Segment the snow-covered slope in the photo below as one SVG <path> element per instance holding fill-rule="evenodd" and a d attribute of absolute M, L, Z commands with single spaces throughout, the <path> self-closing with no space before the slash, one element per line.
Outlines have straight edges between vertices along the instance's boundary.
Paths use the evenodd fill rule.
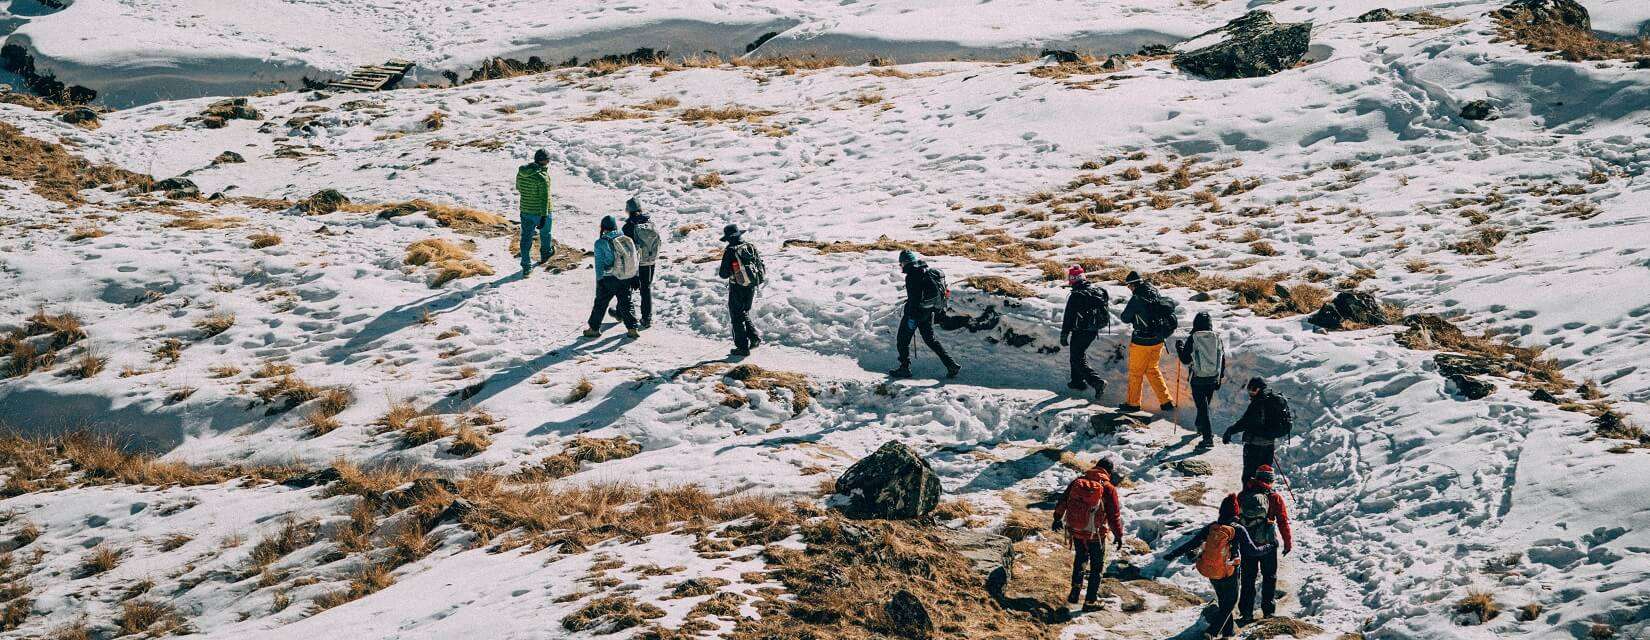
<path fill-rule="evenodd" d="M 0 420 L 34 434 L 91 424 L 138 437 L 170 459 L 204 464 L 407 465 L 448 474 L 521 471 L 587 437 L 627 436 L 641 453 L 591 465 L 561 483 L 628 481 L 813 499 L 820 483 L 891 438 L 927 454 L 948 491 L 983 515 L 949 524 L 992 531 L 1074 474 L 1042 448 L 1119 456 L 1134 485 L 1124 489 L 1127 526 L 1155 555 L 1131 554 L 1146 575 L 1207 596 L 1196 573 L 1157 556 L 1202 521 L 1231 483 L 1235 446 L 1204 455 L 1216 476 L 1190 479 L 1159 466 L 1190 456 L 1186 408 L 1144 429 L 1093 434 L 1089 417 L 1107 412 L 1067 393 L 1057 324 L 1065 290 L 1042 279 L 1045 266 L 1084 260 L 1097 270 L 1193 268 L 1205 278 L 1267 277 L 1301 293 L 1347 281 L 1408 313 L 1442 313 L 1470 332 L 1500 331 L 1555 358 L 1571 381 L 1594 380 L 1597 393 L 1562 392 L 1562 402 L 1606 401 L 1639 425 L 1650 419 L 1646 318 L 1650 73 L 1625 62 L 1565 63 L 1492 39 L 1487 3 L 1431 4 L 1459 26 L 1347 21 L 1377 3 L 1273 4 L 1281 19 L 1315 19 L 1310 63 L 1267 78 L 1207 82 L 1146 57 L 1111 75 L 1025 63 L 950 62 L 813 70 L 627 67 L 603 76 L 577 69 L 441 89 L 341 95 L 286 93 L 249 100 L 266 118 L 209 130 L 189 121 L 213 99 L 166 101 L 108 114 L 94 131 L 1 103 L 0 120 L 75 153 L 161 178 L 184 175 L 221 201 L 171 201 L 91 190 L 84 205 L 51 201 L 24 180 L 0 177 L 0 323 L 19 327 L 37 309 L 80 316 L 88 336 L 63 357 L 91 349 L 109 358 L 105 371 L 82 380 L 46 370 L 0 381 Z M 1288 614 L 1341 633 L 1398 638 L 1581 637 L 1603 623 L 1625 638 L 1649 633 L 1650 523 L 1646 451 L 1594 436 L 1588 415 L 1539 400 L 1507 377 L 1476 401 L 1439 374 L 1434 352 L 1400 346 L 1396 326 L 1325 334 L 1292 312 L 1261 314 L 1233 302 L 1232 286 L 1167 289 L 1191 312 L 1210 310 L 1234 351 L 1232 380 L 1264 375 L 1295 402 L 1298 435 L 1281 455 L 1302 544 L 1287 560 Z M 367 560 L 316 542 L 283 559 L 273 585 L 241 572 L 252 544 L 293 520 L 316 519 L 325 539 L 345 525 L 353 502 L 326 489 L 247 482 L 190 487 L 90 486 L 7 497 L 8 536 L 30 522 L 43 533 L 16 551 L 35 595 L 20 634 L 114 619 L 122 586 L 145 579 L 204 636 L 555 637 L 561 620 L 602 594 L 627 593 L 665 608 L 662 626 L 680 627 L 705 598 L 663 600 L 686 576 L 727 579 L 741 595 L 776 587 L 759 544 L 705 556 L 687 532 L 611 541 L 581 551 L 469 549 L 473 534 L 448 521 L 430 532 L 434 552 L 395 570 L 395 586 L 324 612 L 299 605 L 334 590 Z M 996 47 L 1102 28 L 1192 35 L 1242 10 L 1241 6 L 877 3 L 742 7 L 722 21 L 719 7 L 567 10 L 540 24 L 520 17 L 542 6 L 333 3 L 302 8 L 360 21 L 358 40 L 251 18 L 242 6 L 163 7 L 83 0 L 23 28 L 40 48 L 55 21 L 107 11 L 111 23 L 194 11 L 190 37 L 149 51 L 270 51 L 319 69 L 321 59 L 388 55 L 386 20 L 423 35 L 424 64 L 467 61 L 598 26 L 798 20 L 797 36 L 900 39 L 942 22 L 941 40 Z M 298 200 L 330 187 L 361 203 L 423 200 L 510 214 L 514 169 L 540 147 L 552 154 L 557 241 L 588 249 L 598 221 L 635 195 L 667 232 L 654 327 L 638 338 L 579 339 L 593 286 L 590 266 L 521 278 L 504 236 L 460 233 L 421 213 L 382 220 L 372 206 L 315 216 L 234 196 Z M 958 312 L 996 321 L 941 335 L 966 368 L 957 382 L 885 383 L 901 295 L 893 250 L 852 245 L 882 239 L 924 243 L 955 283 Z M 772 274 L 754 313 L 768 343 L 748 363 L 807 377 L 812 403 L 724 379 L 725 287 L 714 275 L 717 228 L 731 222 L 751 229 Z M 272 383 L 255 370 L 273 361 L 314 386 L 348 386 L 355 399 L 326 434 L 312 437 L 305 410 L 278 412 L 255 397 Z M 426 415 L 494 417 L 487 449 L 459 456 L 450 437 L 414 446 L 375 423 L 402 400 Z M 1053 631 L 1065 637 L 1167 637 L 1198 628 L 1192 608 L 1139 617 L 1086 616 Z M 431 271 L 403 263 L 407 245 L 430 237 L 469 242 L 493 272 L 430 287 Z M 1453 604 L 1477 590 L 1507 606 L 1544 605 L 1533 621 L 1505 613 L 1484 625 L 1462 626 Z M 79 557 L 100 544 L 131 554 L 110 573 L 79 575 Z M 1119 334 L 1106 334 L 1094 351 L 1120 402 Z M 1031 288 L 1032 297 L 1007 299 L 964 282 L 997 275 Z M 1243 410 L 1237 383 L 1218 395 L 1217 429 Z M 1462 104 L 1491 100 L 1501 120 L 1462 120 Z M 1506 234 L 1484 252 L 1455 250 L 1490 228 Z M 130 62 L 125 40 L 103 40 L 95 55 Z M 706 121 L 694 108 L 752 109 L 748 116 Z M 234 324 L 210 337 L 197 323 L 227 312 Z M 1629 24 L 1640 7 L 1614 3 L 1611 24 Z M 251 249 L 252 233 L 278 233 L 280 245 Z M 695 189 L 694 179 L 714 172 L 725 185 Z M 179 548 L 158 544 L 180 530 L 194 537 Z M 918 344 L 919 375 L 939 369 Z M 1049 24 L 1016 20 L 1035 9 Z"/>

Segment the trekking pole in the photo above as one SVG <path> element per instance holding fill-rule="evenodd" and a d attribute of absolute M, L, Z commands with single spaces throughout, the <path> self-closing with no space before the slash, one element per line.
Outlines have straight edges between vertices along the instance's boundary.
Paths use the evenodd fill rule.
<path fill-rule="evenodd" d="M 1174 408 L 1171 414 L 1175 421 L 1178 422 L 1178 411 L 1180 407 L 1182 399 L 1181 394 L 1181 373 L 1182 369 L 1180 360 L 1177 356 L 1175 359 L 1176 369 L 1176 374 L 1174 394 Z"/>

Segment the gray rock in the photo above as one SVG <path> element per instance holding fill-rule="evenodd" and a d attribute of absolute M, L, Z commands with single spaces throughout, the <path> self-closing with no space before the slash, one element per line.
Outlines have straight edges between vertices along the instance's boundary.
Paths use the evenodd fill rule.
<path fill-rule="evenodd" d="M 885 611 L 895 631 L 903 638 L 928 638 L 933 630 L 933 621 L 925 604 L 908 590 L 900 589 L 885 606 Z"/>
<path fill-rule="evenodd" d="M 1263 10 L 1254 10 L 1218 29 L 1202 34 L 1198 38 L 1218 33 L 1225 35 L 1219 42 L 1198 49 L 1180 52 L 1174 59 L 1175 66 L 1190 73 L 1212 79 L 1230 79 L 1268 76 L 1293 67 L 1305 56 L 1310 43 L 1311 23 L 1277 23 L 1269 13 Z"/>
<path fill-rule="evenodd" d="M 1171 466 L 1173 469 L 1187 476 L 1208 476 L 1213 475 L 1214 471 L 1211 464 L 1207 461 L 1196 459 L 1187 459 L 1174 462 Z"/>
<path fill-rule="evenodd" d="M 1591 31 L 1590 17 L 1586 8 L 1574 0 L 1517 0 L 1493 12 L 1496 17 L 1516 23 L 1536 26 L 1557 25 L 1567 26 L 1585 31 Z"/>
<path fill-rule="evenodd" d="M 942 490 L 939 479 L 927 462 L 912 449 L 897 441 L 888 441 L 876 451 L 849 467 L 837 481 L 835 490 L 847 500 L 844 513 L 855 518 L 909 519 L 926 515 L 937 506 Z"/>
<path fill-rule="evenodd" d="M 180 177 L 175 177 L 157 181 L 151 185 L 150 192 L 165 192 L 168 197 L 176 198 L 191 197 L 201 194 L 198 186 L 189 179 Z"/>
<path fill-rule="evenodd" d="M 350 203 L 350 199 L 337 190 L 328 188 L 320 190 L 308 198 L 298 203 L 297 208 L 301 211 L 309 214 L 316 215 L 331 213 L 336 211 L 343 205 Z"/>
<path fill-rule="evenodd" d="M 1434 360 L 1443 376 L 1453 384 L 1466 400 L 1478 400 L 1491 394 L 1497 389 L 1494 384 L 1481 380 L 1478 376 L 1505 375 L 1506 370 L 1500 363 L 1485 357 L 1448 353 L 1442 353 L 1434 355 Z"/>
<path fill-rule="evenodd" d="M 1309 323 L 1332 330 L 1344 329 L 1349 322 L 1364 327 L 1381 326 L 1393 323 L 1392 319 L 1379 300 L 1369 293 L 1343 291 L 1308 319 Z"/>
<path fill-rule="evenodd" d="M 1484 121 L 1495 120 L 1500 118 L 1499 110 L 1487 100 L 1472 100 L 1462 106 L 1460 116 L 1465 120 Z"/>
<path fill-rule="evenodd" d="M 1100 68 L 1105 71 L 1122 71 L 1128 67 L 1127 57 L 1115 54 L 1107 56 L 1107 59 L 1100 64 Z"/>
<path fill-rule="evenodd" d="M 1354 22 L 1364 23 L 1393 21 L 1398 19 L 1397 14 L 1390 9 L 1386 8 L 1378 8 L 1369 11 L 1357 17 Z"/>
<path fill-rule="evenodd" d="M 1081 62 L 1081 57 L 1075 52 L 1064 50 L 1048 50 L 1046 49 L 1040 52 L 1039 56 L 1047 58 L 1050 57 L 1057 63 L 1062 64 L 1073 64 Z"/>
<path fill-rule="evenodd" d="M 99 122 L 99 116 L 96 110 L 85 106 L 76 106 L 65 109 L 58 114 L 58 118 L 65 123 L 77 125 L 97 125 Z"/>
<path fill-rule="evenodd" d="M 246 159 L 240 154 L 233 151 L 224 151 L 214 158 L 211 164 L 214 165 L 229 164 L 244 163 Z"/>

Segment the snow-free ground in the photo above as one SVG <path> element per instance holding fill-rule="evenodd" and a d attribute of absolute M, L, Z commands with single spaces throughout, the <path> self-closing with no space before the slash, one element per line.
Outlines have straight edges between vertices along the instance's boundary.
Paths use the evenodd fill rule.
<path fill-rule="evenodd" d="M 334 187 L 359 203 L 420 199 L 508 214 L 514 209 L 513 170 L 539 147 L 551 153 L 558 241 L 588 249 L 598 221 L 635 195 L 666 233 L 654 326 L 639 339 L 579 337 L 593 286 L 588 260 L 568 272 L 516 273 L 508 237 L 461 235 L 420 214 L 383 221 L 370 212 L 310 216 L 231 200 L 133 205 L 127 196 L 87 191 L 85 205 L 64 205 L 39 197 L 29 183 L 0 178 L 0 323 L 18 326 L 38 308 L 83 319 L 89 348 L 110 358 L 106 371 L 85 381 L 45 371 L 0 382 L 0 419 L 27 434 L 91 425 L 135 438 L 168 458 L 204 464 L 409 464 L 453 473 L 514 472 L 560 451 L 574 436 L 626 436 L 643 446 L 638 456 L 586 466 L 562 482 L 698 483 L 715 492 L 815 498 L 821 483 L 886 441 L 897 438 L 925 454 L 951 495 L 983 514 L 949 526 L 997 530 L 1026 502 L 1062 487 L 1076 472 L 1042 450 L 1117 456 L 1132 482 L 1122 493 L 1130 535 L 1151 547 L 1130 561 L 1190 592 L 1209 595 L 1190 565 L 1161 561 L 1232 490 L 1236 446 L 1206 454 L 1215 477 L 1188 477 L 1160 466 L 1189 456 L 1190 409 L 1147 427 L 1097 434 L 1089 416 L 1107 410 L 1065 390 L 1065 352 L 1055 352 L 1063 287 L 1044 281 L 1036 262 L 1087 260 L 1146 272 L 1185 266 L 1231 278 L 1278 274 L 1288 286 L 1350 278 L 1407 313 L 1443 313 L 1474 332 L 1498 331 L 1539 347 L 1639 425 L 1650 419 L 1650 72 L 1625 62 L 1568 63 L 1493 40 L 1488 3 L 1433 3 L 1432 10 L 1466 23 L 1434 29 L 1410 22 L 1359 24 L 1346 19 L 1378 4 L 1343 1 L 1317 11 L 1310 63 L 1265 79 L 1204 81 L 1140 57 L 1114 75 L 1049 73 L 1042 63 L 935 62 L 785 73 L 776 69 L 642 67 L 592 77 L 578 69 L 442 89 L 325 96 L 298 92 L 251 99 L 265 120 L 208 130 L 188 121 L 212 99 L 163 101 L 106 115 L 94 131 L 60 123 L 48 114 L 0 104 L 0 120 L 92 159 L 162 178 L 185 174 L 206 193 L 298 200 Z M 1217 430 L 1243 410 L 1237 382 L 1259 375 L 1293 401 L 1297 437 L 1282 450 L 1300 547 L 1286 559 L 1284 613 L 1324 628 L 1323 638 L 1585 637 L 1596 623 L 1624 638 L 1650 634 L 1650 451 L 1595 437 L 1587 415 L 1539 401 L 1500 377 L 1497 391 L 1468 401 L 1437 372 L 1432 352 L 1411 350 L 1393 340 L 1397 327 L 1323 334 L 1302 315 L 1268 316 L 1172 287 L 1186 315 L 1211 311 L 1233 354 L 1231 380 L 1218 397 Z M 288 517 L 336 522 L 349 510 L 321 489 L 242 485 L 87 487 L 6 498 L 8 537 L 27 521 L 43 533 L 20 550 L 45 552 L 29 574 L 33 613 L 14 634 L 39 635 L 79 619 L 107 625 L 126 584 L 149 578 L 196 631 L 210 637 L 587 637 L 562 630 L 560 620 L 594 596 L 580 579 L 616 557 L 631 594 L 664 607 L 673 628 L 700 599 L 658 600 L 681 576 L 720 576 L 747 593 L 776 583 L 741 579 L 761 569 L 759 548 L 703 559 L 674 533 L 572 553 L 474 550 L 453 526 L 432 532 L 436 553 L 396 570 L 396 584 L 368 597 L 315 614 L 304 602 L 336 586 L 350 565 L 322 564 L 323 544 L 286 560 L 329 583 L 217 580 Z M 933 262 L 952 276 L 960 313 L 1001 317 L 986 331 L 941 331 L 965 370 L 957 381 L 932 380 L 940 366 L 917 344 L 916 368 L 924 380 L 890 383 L 901 282 L 892 250 L 825 252 L 786 241 L 1011 243 L 1031 254 L 1030 261 L 980 251 Z M 814 403 L 797 411 L 788 392 L 750 391 L 696 367 L 723 361 L 729 346 L 715 232 L 727 222 L 750 228 L 773 280 L 763 289 L 754 316 L 768 343 L 746 362 L 805 375 Z M 348 385 L 358 401 L 336 417 L 343 426 L 316 438 L 301 425 L 303 412 L 269 413 L 253 396 L 263 362 L 285 362 L 312 385 Z M 409 448 L 374 424 L 395 400 L 441 416 L 483 410 L 499 420 L 491 447 L 461 458 L 445 440 Z M 168 40 L 163 31 L 146 32 L 187 50 L 321 46 L 292 39 L 315 31 L 223 12 L 230 3 L 160 3 L 212 28 L 186 29 L 211 43 Z M 403 264 L 405 247 L 431 237 L 472 241 L 495 273 L 429 287 L 430 272 Z M 1195 607 L 1118 618 L 1109 610 L 1076 619 L 1063 637 L 1171 637 L 1198 629 Z M 777 11 L 749 4 L 750 22 L 807 13 L 847 33 L 855 21 L 895 29 L 890 2 Z M 1243 10 L 1237 3 L 1132 8 L 1189 36 Z M 377 40 L 385 21 L 441 38 L 423 17 L 362 23 L 360 39 L 325 38 L 355 56 L 415 55 Z M 1453 605 L 1471 592 L 1487 592 L 1510 611 L 1483 625 L 1462 626 Z M 130 555 L 112 572 L 81 578 L 75 569 L 87 548 L 125 548 Z M 1092 356 L 1121 400 L 1120 334 L 1107 333 Z M 1034 298 L 1010 299 L 970 288 L 965 277 L 1002 276 L 1033 287 Z M 1492 226 L 1508 233 L 1489 255 L 1465 255 L 1450 248 Z M 1626 25 L 1650 17 L 1633 3 L 1587 3 L 1601 18 Z M 138 3 L 78 1 L 51 20 L 108 11 L 111 22 Z M 1504 117 L 1487 123 L 1460 119 L 1461 105 L 1488 98 Z M 689 109 L 744 106 L 749 118 L 689 122 Z M 462 15 L 522 30 L 508 3 Z M 214 312 L 234 314 L 228 331 L 205 339 L 194 324 Z M 506 42 L 526 35 L 486 27 L 453 29 Z M 328 3 L 328 10 L 372 17 L 371 3 Z M 1096 197 L 1127 207 L 1080 221 Z M 1188 160 L 1190 186 L 1157 184 Z M 183 211 L 223 228 L 172 227 Z M 473 44 L 431 42 L 431 61 Z M 252 249 L 248 235 L 270 232 L 283 242 Z M 155 543 L 179 531 L 193 538 L 170 551 Z M 640 569 L 683 564 L 686 572 L 665 578 Z M 1536 620 L 1520 621 L 1510 609 L 1540 603 Z M 589 119 L 604 108 L 623 109 L 632 119 Z M 726 184 L 703 190 L 691 182 L 713 172 Z M 75 227 L 97 226 L 106 235 L 69 239 Z M 152 354 L 177 338 L 175 363 Z M 246 163 L 212 164 L 225 150 Z M 1281 20 L 1307 9 L 1276 5 Z"/>

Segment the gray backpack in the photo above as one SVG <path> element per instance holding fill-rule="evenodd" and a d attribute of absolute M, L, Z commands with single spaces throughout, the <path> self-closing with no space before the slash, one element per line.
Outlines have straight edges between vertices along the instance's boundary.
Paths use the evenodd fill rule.
<path fill-rule="evenodd" d="M 637 249 L 639 266 L 652 266 L 656 263 L 661 244 L 661 238 L 650 221 L 646 223 L 634 224 L 631 228 L 631 233 Z"/>
<path fill-rule="evenodd" d="M 1190 337 L 1192 342 L 1191 351 L 1190 375 L 1195 378 L 1215 378 L 1221 375 L 1224 353 L 1224 348 L 1220 337 L 1214 331 L 1198 331 L 1192 333 Z"/>

